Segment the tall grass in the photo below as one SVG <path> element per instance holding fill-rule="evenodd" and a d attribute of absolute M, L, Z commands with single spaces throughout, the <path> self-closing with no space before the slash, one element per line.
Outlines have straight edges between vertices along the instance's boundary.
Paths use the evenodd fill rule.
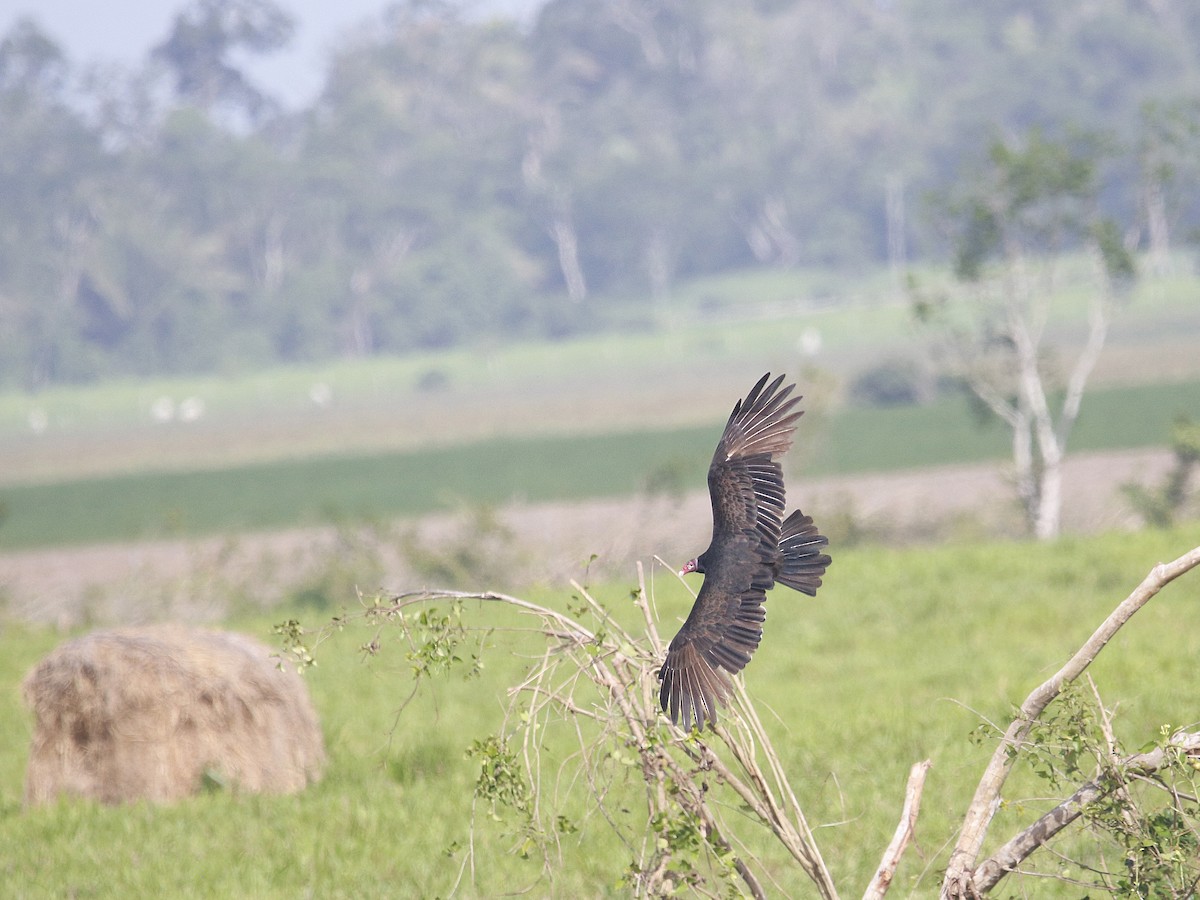
<path fill-rule="evenodd" d="M 508 852 L 521 843 L 481 806 L 471 835 L 472 785 L 479 766 L 463 752 L 497 728 L 507 686 L 523 672 L 530 649 L 517 634 L 494 631 L 478 678 L 451 674 L 405 705 L 411 689 L 410 662 L 384 629 L 382 654 L 368 664 L 356 649 L 375 634 L 352 626 L 317 649 L 318 666 L 308 674 L 332 754 L 329 775 L 323 783 L 294 798 L 256 798 L 216 792 L 171 807 L 103 809 L 84 803 L 20 812 L 20 787 L 30 723 L 16 702 L 15 680 L 55 642 L 48 633 L 8 625 L 0 635 L 0 857 L 0 880 L 9 896 L 360 897 L 447 895 L 458 881 L 465 843 L 474 840 L 478 865 L 459 887 L 465 896 L 492 896 L 533 884 L 536 896 L 619 896 L 617 881 L 631 857 L 581 805 L 551 881 L 539 880 L 540 863 Z M 971 738 L 981 719 L 999 720 L 1070 653 L 1154 565 L 1200 543 L 1200 528 L 1066 540 L 1050 545 L 1013 543 L 898 550 L 836 550 L 825 585 L 815 600 L 778 590 L 770 595 L 764 643 L 744 675 L 844 896 L 861 891 L 894 827 L 908 766 L 917 759 L 933 758 L 915 844 L 898 874 L 894 896 L 930 896 L 957 821 L 993 748 Z M 1161 724 L 1183 725 L 1200 719 L 1191 669 L 1200 647 L 1200 592 L 1193 573 L 1157 596 L 1102 654 L 1092 673 L 1107 704 L 1118 707 L 1117 733 L 1132 749 L 1157 735 Z M 1045 809 L 1044 786 L 1020 777 L 1013 782 L 992 831 L 998 838 Z M 652 587 L 662 632 L 670 636 L 691 600 L 672 578 L 658 572 Z M 776 894 L 807 896 L 810 890 L 786 860 L 765 850 Z M 627 615 L 629 581 L 591 588 L 620 615 Z M 1041 881 L 1023 888 L 1038 897 L 1076 897 L 1080 889 Z M 534 599 L 566 610 L 570 589 L 547 590 Z M 270 618 L 233 623 L 268 640 Z"/>

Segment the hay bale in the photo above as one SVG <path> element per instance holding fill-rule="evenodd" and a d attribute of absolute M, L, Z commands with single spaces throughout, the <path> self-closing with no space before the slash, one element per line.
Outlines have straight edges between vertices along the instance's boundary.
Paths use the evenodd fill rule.
<path fill-rule="evenodd" d="M 318 721 L 304 682 L 295 672 L 278 670 L 266 647 L 243 635 L 166 625 L 99 631 L 61 645 L 31 671 L 23 682 L 24 699 L 36 717 L 25 788 L 26 805 L 46 803 L 63 794 L 96 799 L 111 804 L 143 799 L 155 802 L 172 801 L 198 792 L 207 776 L 249 792 L 291 793 L 320 778 L 326 757 Z"/>

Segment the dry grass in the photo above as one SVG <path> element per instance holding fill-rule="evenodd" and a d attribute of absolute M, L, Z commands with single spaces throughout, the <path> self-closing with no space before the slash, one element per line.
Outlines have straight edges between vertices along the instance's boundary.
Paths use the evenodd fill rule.
<path fill-rule="evenodd" d="M 24 796 L 28 805 L 47 803 L 62 795 L 91 798 L 110 804 L 139 800 L 171 802 L 198 792 L 207 779 L 251 792 L 292 793 L 320 777 L 325 761 L 323 738 L 306 686 L 294 672 L 278 670 L 267 647 L 240 634 L 162 625 L 99 631 L 63 644 L 32 670 L 23 682 L 23 696 L 36 717 Z"/>

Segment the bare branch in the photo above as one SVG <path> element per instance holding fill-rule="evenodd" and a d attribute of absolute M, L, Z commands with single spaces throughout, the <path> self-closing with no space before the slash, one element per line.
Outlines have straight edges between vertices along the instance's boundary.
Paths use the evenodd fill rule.
<path fill-rule="evenodd" d="M 1012 764 L 1015 750 L 1023 743 L 1035 721 L 1064 688 L 1081 675 L 1120 628 L 1167 584 L 1200 564 L 1200 546 L 1170 563 L 1161 563 L 1153 568 L 1143 581 L 1108 617 L 1061 669 L 1029 694 L 998 745 L 980 782 L 965 816 L 959 840 L 950 858 L 942 888 L 942 897 L 951 900 L 981 896 L 975 884 L 974 866 Z"/>
<path fill-rule="evenodd" d="M 1078 416 L 1086 383 L 1098 359 L 1106 340 L 1109 321 L 1109 304 L 1106 285 L 1102 295 L 1093 298 L 1089 307 L 1089 331 L 1085 345 L 1076 362 L 1069 377 L 1058 423 L 1058 441 L 1064 446 Z"/>
<path fill-rule="evenodd" d="M 1016 428 L 1023 425 L 1026 414 L 1017 406 L 1000 390 L 986 378 L 968 370 L 966 376 L 969 388 L 994 414 L 1012 428 Z"/>
<path fill-rule="evenodd" d="M 700 748 L 700 761 L 719 775 L 772 831 L 816 886 L 821 897 L 827 900 L 837 900 L 838 895 L 831 876 L 818 851 L 806 824 L 801 817 L 803 836 L 780 807 L 754 757 L 753 749 L 730 733 L 726 725 L 717 725 L 715 732 L 733 753 L 735 760 L 749 780 L 743 780 L 702 740 L 695 741 Z"/>
<path fill-rule="evenodd" d="M 932 762 L 928 759 L 914 764 L 911 768 L 906 789 L 905 800 L 897 828 L 864 895 L 864 900 L 881 900 L 890 888 L 897 867 L 904 851 L 913 836 L 918 815 L 925 779 Z"/>

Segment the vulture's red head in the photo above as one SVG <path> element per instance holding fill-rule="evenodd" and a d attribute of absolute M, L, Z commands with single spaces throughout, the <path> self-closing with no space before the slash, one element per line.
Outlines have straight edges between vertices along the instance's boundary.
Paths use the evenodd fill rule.
<path fill-rule="evenodd" d="M 682 576 L 692 573 L 704 574 L 704 568 L 700 558 L 698 557 L 690 560 L 682 567 L 678 574 Z"/>

